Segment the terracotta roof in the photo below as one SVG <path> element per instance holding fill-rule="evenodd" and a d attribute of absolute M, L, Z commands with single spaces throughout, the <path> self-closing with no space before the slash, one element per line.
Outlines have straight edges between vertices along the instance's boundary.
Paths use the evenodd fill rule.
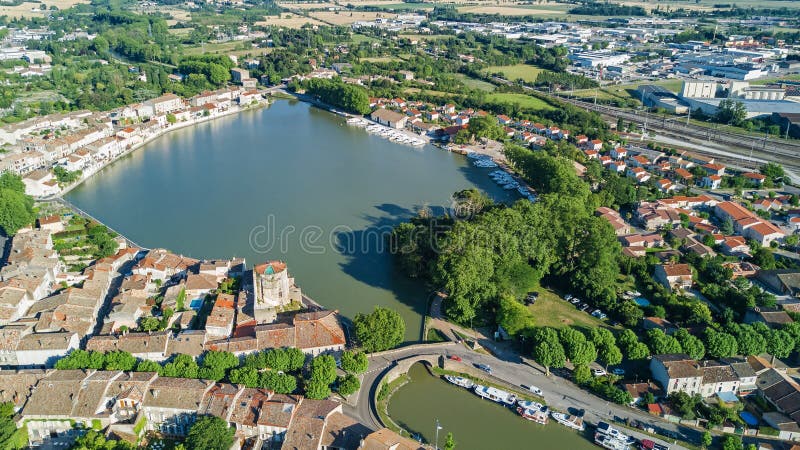
<path fill-rule="evenodd" d="M 254 271 L 259 274 L 264 274 L 271 267 L 271 273 L 279 273 L 286 270 L 286 264 L 281 261 L 269 261 L 263 264 L 257 265 L 254 267 Z"/>

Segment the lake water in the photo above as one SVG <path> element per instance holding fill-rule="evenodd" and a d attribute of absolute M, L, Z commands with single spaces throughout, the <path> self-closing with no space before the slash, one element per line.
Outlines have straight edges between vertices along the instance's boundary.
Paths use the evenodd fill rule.
<path fill-rule="evenodd" d="M 498 188 L 486 174 L 492 170 L 473 167 L 465 157 L 430 146 L 414 148 L 397 144 L 345 124 L 343 119 L 300 102 L 278 101 L 268 108 L 240 114 L 170 133 L 106 168 L 66 196 L 69 201 L 148 249 L 162 247 L 197 258 L 246 257 L 249 266 L 268 259 L 284 259 L 297 284 L 316 301 L 349 317 L 372 310 L 376 305 L 394 308 L 406 319 L 408 340 L 419 339 L 427 292 L 418 281 L 408 279 L 394 269 L 391 255 L 382 248 L 384 235 L 396 224 L 412 216 L 422 207 L 449 208 L 451 193 L 475 186 L 500 201 L 517 200 L 517 194 Z"/>
<path fill-rule="evenodd" d="M 435 439 L 435 425 L 438 418 L 441 428 L 438 442 L 441 449 L 448 432 L 453 432 L 457 450 L 516 449 L 552 449 L 589 450 L 598 448 L 589 441 L 589 431 L 582 434 L 551 421 L 545 426 L 524 419 L 508 408 L 481 398 L 463 388 L 455 386 L 437 377 L 431 376 L 422 364 L 414 364 L 409 371 L 411 382 L 399 388 L 390 399 L 388 413 L 394 421 L 412 433 L 421 435 L 425 441 L 433 443 Z"/>

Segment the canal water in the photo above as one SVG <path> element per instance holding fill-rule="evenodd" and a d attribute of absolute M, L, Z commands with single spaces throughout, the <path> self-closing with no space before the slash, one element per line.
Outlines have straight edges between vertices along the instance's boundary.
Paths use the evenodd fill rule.
<path fill-rule="evenodd" d="M 492 169 L 475 168 L 465 157 L 430 146 L 417 148 L 396 144 L 358 128 L 347 126 L 342 118 L 300 102 L 279 101 L 266 109 L 246 112 L 170 133 L 106 168 L 66 196 L 70 202 L 147 248 L 164 248 L 197 258 L 245 257 L 249 266 L 268 259 L 286 260 L 290 273 L 304 292 L 322 304 L 349 317 L 371 310 L 377 305 L 395 308 L 406 318 L 408 340 L 419 339 L 427 292 L 418 281 L 407 279 L 395 270 L 391 256 L 384 247 L 384 238 L 394 225 L 416 214 L 422 206 L 437 210 L 451 207 L 451 193 L 475 186 L 499 201 L 515 201 L 519 196 L 496 186 L 487 175 Z"/>
<path fill-rule="evenodd" d="M 426 442 L 434 443 L 436 419 L 442 428 L 439 432 L 439 448 L 443 446 L 446 433 L 453 432 L 457 450 L 520 449 L 543 449 L 589 450 L 598 448 L 589 441 L 590 436 L 571 430 L 552 421 L 544 426 L 523 419 L 510 409 L 493 402 L 482 399 L 463 388 L 452 385 L 437 377 L 431 376 L 421 363 L 413 365 L 409 371 L 411 381 L 398 389 L 391 398 L 388 409 L 390 417 L 398 424 L 413 433 L 421 435 Z"/>

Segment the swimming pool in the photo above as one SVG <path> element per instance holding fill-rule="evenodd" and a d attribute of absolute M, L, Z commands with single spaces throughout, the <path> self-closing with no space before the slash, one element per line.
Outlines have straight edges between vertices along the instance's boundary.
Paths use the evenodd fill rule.
<path fill-rule="evenodd" d="M 651 303 L 646 298 L 642 297 L 638 297 L 633 300 L 638 304 L 636 305 L 638 305 L 642 307 L 650 306 Z"/>

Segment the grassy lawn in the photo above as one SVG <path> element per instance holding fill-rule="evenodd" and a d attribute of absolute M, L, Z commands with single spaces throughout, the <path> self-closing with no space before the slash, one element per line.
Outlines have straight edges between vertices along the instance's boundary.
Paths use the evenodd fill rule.
<path fill-rule="evenodd" d="M 576 326 L 586 328 L 593 328 L 604 325 L 605 323 L 585 312 L 581 312 L 570 303 L 562 299 L 557 295 L 551 291 L 544 289 L 538 289 L 539 295 L 536 303 L 527 307 L 534 317 L 536 326 L 547 326 L 555 328 L 563 328 L 569 326 Z"/>
<path fill-rule="evenodd" d="M 789 74 L 779 78 L 766 78 L 758 80 L 754 80 L 750 82 L 753 85 L 763 85 L 780 82 L 781 81 L 800 81 L 800 74 Z"/>
<path fill-rule="evenodd" d="M 594 99 L 596 93 L 598 100 L 604 100 L 620 99 L 627 100 L 632 98 L 638 101 L 639 97 L 636 93 L 636 89 L 641 85 L 650 84 L 661 86 L 670 91 L 676 93 L 681 89 L 682 81 L 678 79 L 669 79 L 667 80 L 661 80 L 652 82 L 648 81 L 641 81 L 633 83 L 615 85 L 611 85 L 596 89 L 589 89 L 575 90 L 571 95 L 578 98 L 587 99 Z"/>
<path fill-rule="evenodd" d="M 453 75 L 468 87 L 472 89 L 476 89 L 483 90 L 489 92 L 494 91 L 495 87 L 493 84 L 478 79 L 472 78 L 464 74 L 458 73 Z"/>
<path fill-rule="evenodd" d="M 241 49 L 242 42 L 234 41 L 229 42 L 217 43 L 208 43 L 203 46 L 189 47 L 184 48 L 184 54 L 189 56 L 194 55 L 198 55 L 210 53 L 227 53 L 231 51 Z"/>
<path fill-rule="evenodd" d="M 432 90 L 427 90 L 424 89 L 425 94 L 437 97 L 449 97 L 453 95 L 447 92 Z M 423 90 L 418 88 L 408 88 L 403 91 L 408 94 L 413 94 L 422 92 Z"/>
<path fill-rule="evenodd" d="M 547 109 L 554 109 L 551 105 L 544 101 L 524 94 L 510 93 L 493 93 L 486 96 L 486 100 L 490 102 L 514 104 L 516 103 L 525 108 L 538 109 L 546 110 Z"/>
<path fill-rule="evenodd" d="M 535 82 L 538 74 L 544 70 L 531 65 L 523 64 L 515 64 L 517 65 L 503 66 L 491 66 L 486 69 L 486 73 L 502 73 L 504 77 L 509 80 L 515 80 L 522 79 L 527 82 L 531 83 Z"/>

